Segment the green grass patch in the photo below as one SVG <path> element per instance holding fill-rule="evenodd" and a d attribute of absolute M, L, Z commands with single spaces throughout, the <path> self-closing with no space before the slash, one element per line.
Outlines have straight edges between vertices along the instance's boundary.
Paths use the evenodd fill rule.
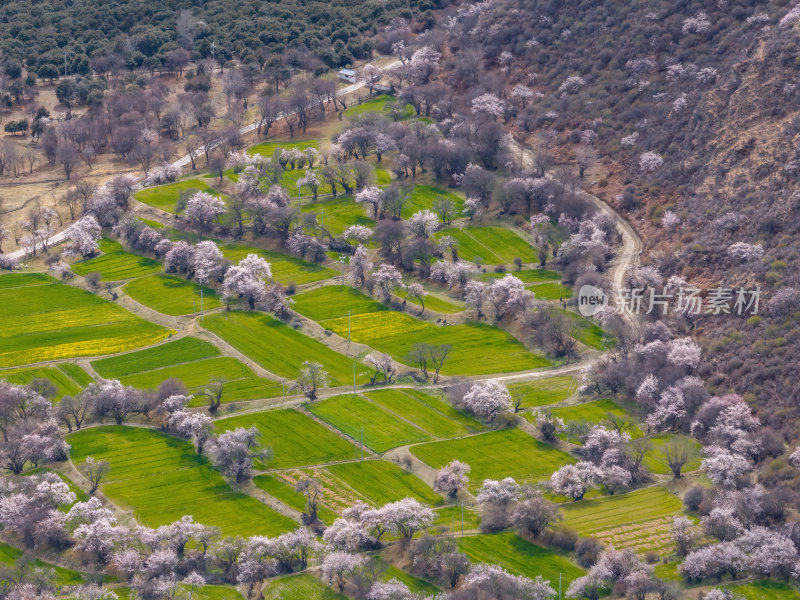
<path fill-rule="evenodd" d="M 165 379 L 176 378 L 183 382 L 189 394 L 200 394 L 213 382 L 221 379 L 223 383 L 222 403 L 281 396 L 282 390 L 280 383 L 256 376 L 250 368 L 233 357 L 215 357 L 125 376 L 120 379 L 121 383 L 146 390 L 155 390 Z M 208 398 L 204 396 L 197 396 L 190 401 L 189 406 L 202 406 L 207 404 Z"/>
<path fill-rule="evenodd" d="M 538 263 L 538 251 L 519 235 L 513 231 L 504 227 L 486 226 L 475 226 L 462 228 L 450 228 L 436 234 L 437 239 L 445 235 L 450 235 L 458 241 L 458 251 L 460 258 L 473 262 L 492 265 L 513 263 L 514 258 L 520 257 L 524 263 Z"/>
<path fill-rule="evenodd" d="M 429 440 L 430 436 L 409 423 L 382 409 L 359 395 L 338 395 L 306 406 L 314 414 L 332 425 L 355 440 L 361 440 L 363 426 L 363 443 L 377 452 L 384 452 L 397 446 Z"/>
<path fill-rule="evenodd" d="M 471 416 L 453 407 L 449 402 L 445 400 L 436 392 L 428 393 L 412 388 L 404 388 L 403 392 L 409 395 L 433 409 L 464 425 L 469 430 L 474 432 L 483 431 L 486 427 L 483 423 Z"/>
<path fill-rule="evenodd" d="M 234 490 L 209 463 L 205 456 L 197 454 L 190 443 L 153 430 L 137 427 L 112 426 L 92 428 L 68 435 L 73 461 L 79 463 L 88 456 L 109 462 L 111 470 L 101 488 L 106 495 L 120 506 L 132 509 L 138 522 L 153 527 L 170 523 L 190 513 L 198 523 L 219 527 L 225 535 L 252 535 L 254 531 L 264 535 L 274 535 L 294 529 L 298 524 L 255 499 Z"/>
<path fill-rule="evenodd" d="M 577 381 L 574 377 L 567 375 L 562 375 L 509 384 L 508 389 L 514 399 L 521 399 L 521 406 L 526 408 L 543 406 L 562 402 L 574 394 L 577 389 Z"/>
<path fill-rule="evenodd" d="M 588 319 L 576 313 L 566 309 L 556 308 L 573 321 L 576 327 L 575 339 L 587 346 L 596 349 L 605 349 L 614 345 L 614 339 L 606 335 L 600 326 Z"/>
<path fill-rule="evenodd" d="M 352 444 L 309 417 L 293 409 L 278 409 L 222 419 L 215 421 L 215 430 L 220 432 L 237 428 L 255 426 L 261 431 L 263 443 L 271 446 L 274 456 L 267 466 L 271 468 L 282 468 L 306 466 L 353 458 L 355 449 Z"/>
<path fill-rule="evenodd" d="M 586 573 L 581 568 L 575 565 L 562 555 L 528 541 L 512 533 L 498 533 L 500 534 L 467 536 L 459 541 L 460 549 L 467 554 L 472 561 L 499 565 L 511 573 L 535 579 L 539 574 L 557 588 L 560 574 L 563 588 L 567 588 L 572 581 Z"/>
<path fill-rule="evenodd" d="M 440 588 L 421 578 L 413 575 L 393 565 L 389 565 L 383 572 L 380 579 L 385 582 L 395 579 L 407 586 L 412 593 L 421 594 L 428 596 L 435 596 L 441 592 Z"/>
<path fill-rule="evenodd" d="M 294 148 L 302 151 L 309 147 L 318 148 L 318 141 L 315 139 L 300 140 L 296 139 L 280 139 L 262 142 L 251 147 L 247 152 L 252 155 L 259 154 L 268 158 L 272 156 L 276 150 L 288 150 Z"/>
<path fill-rule="evenodd" d="M 136 301 L 160 313 L 176 316 L 199 312 L 201 304 L 201 289 L 203 295 L 202 304 L 204 311 L 223 306 L 215 291 L 194 281 L 188 281 L 179 277 L 160 274 L 156 274 L 131 281 L 124 286 L 123 290 Z"/>
<path fill-rule="evenodd" d="M 295 295 L 292 309 L 301 314 L 313 320 L 319 321 L 343 317 L 345 320 L 349 310 L 353 316 L 361 314 L 391 310 L 387 306 L 351 287 L 338 285 L 327 285 Z"/>
<path fill-rule="evenodd" d="M 510 271 L 501 273 L 489 272 L 481 274 L 480 279 L 483 281 L 490 281 L 501 278 L 508 274 L 513 275 L 525 283 L 536 283 L 552 281 L 559 281 L 562 275 L 555 271 L 544 269 L 530 269 L 532 270 Z"/>
<path fill-rule="evenodd" d="M 455 314 L 464 311 L 466 307 L 463 303 L 454 300 L 450 298 L 444 299 L 438 296 L 429 293 L 424 296 L 424 305 L 425 311 L 430 310 L 442 314 Z M 406 296 L 404 290 L 397 288 L 394 293 L 399 297 L 403 298 L 409 303 L 421 308 L 422 304 L 418 298 L 411 296 Z"/>
<path fill-rule="evenodd" d="M 343 463 L 327 467 L 328 471 L 365 497 L 373 504 L 379 505 L 400 500 L 406 497 L 411 497 L 432 506 L 442 503 L 442 497 L 416 476 L 391 462 L 380 460 L 363 460 L 365 461 Z"/>
<path fill-rule="evenodd" d="M 332 350 L 323 344 L 295 330 L 264 313 L 235 311 L 211 315 L 205 317 L 203 325 L 262 366 L 276 375 L 290 379 L 296 379 L 303 361 L 313 361 L 321 363 L 330 376 L 330 383 L 334 386 L 353 383 L 353 359 Z M 362 383 L 369 380 L 368 376 L 371 371 L 361 364 L 357 363 L 357 381 Z"/>
<path fill-rule="evenodd" d="M 648 452 L 643 460 L 643 464 L 651 473 L 666 475 L 671 475 L 672 472 L 669 466 L 664 452 L 668 444 L 674 441 L 681 441 L 690 445 L 694 453 L 683 467 L 683 472 L 690 472 L 699 468 L 702 460 L 701 449 L 701 444 L 690 437 L 685 435 L 665 433 L 651 437 L 650 440 L 653 445 L 653 449 Z"/>
<path fill-rule="evenodd" d="M 431 434 L 435 437 L 444 438 L 458 437 L 469 433 L 468 428 L 456 421 L 452 420 L 420 401 L 400 390 L 392 389 L 388 389 L 364 393 L 368 398 L 385 409 L 394 413 L 399 417 L 411 422 L 419 428 Z"/>
<path fill-rule="evenodd" d="M 221 354 L 220 350 L 212 344 L 201 339 L 190 337 L 184 337 L 177 340 L 146 349 L 92 362 L 92 367 L 100 376 L 108 379 L 119 378 L 172 365 L 218 356 Z"/>
<path fill-rule="evenodd" d="M 0 289 L 14 288 L 19 287 L 24 287 L 54 283 L 54 279 L 48 275 L 43 273 L 32 272 L 30 273 L 16 273 L 0 275 Z"/>
<path fill-rule="evenodd" d="M 340 196 L 333 198 L 320 200 L 302 205 L 301 210 L 302 214 L 315 213 L 317 222 L 335 236 L 339 236 L 350 226 L 356 224 L 374 228 L 376 222 L 367 216 L 364 205 L 358 204 L 349 196 Z"/>
<path fill-rule="evenodd" d="M 273 600 L 347 600 L 347 596 L 337 593 L 312 574 L 306 572 L 269 580 L 262 590 L 264 597 Z"/>
<path fill-rule="evenodd" d="M 673 516 L 680 513 L 682 506 L 681 500 L 663 487 L 654 486 L 623 494 L 583 500 L 561 504 L 562 524 L 573 529 L 582 535 L 595 537 L 605 545 L 613 544 L 618 549 L 631 547 L 641 552 L 653 550 L 663 553 L 675 548 L 670 533 Z"/>
<path fill-rule="evenodd" d="M 459 535 L 462 528 L 462 505 L 454 505 L 434 509 L 435 516 L 433 524 L 436 527 L 445 527 Z M 478 511 L 468 506 L 463 506 L 463 530 L 467 531 L 478 528 L 481 519 Z"/>
<path fill-rule="evenodd" d="M 387 94 L 379 94 L 359 104 L 352 105 L 344 111 L 344 117 L 351 117 L 370 112 L 378 112 L 390 117 L 391 112 L 387 105 L 395 101 L 395 97 Z M 410 104 L 406 104 L 403 108 L 400 116 L 400 120 L 409 118 L 414 115 L 414 109 Z"/>
<path fill-rule="evenodd" d="M 169 335 L 169 330 L 140 318 L 132 313 L 89 292 L 63 284 L 54 283 L 45 285 L 32 285 L 0 289 L 0 304 L 3 308 L 4 325 L 0 334 L 0 368 L 53 360 L 118 353 L 156 343 Z"/>
<path fill-rule="evenodd" d="M 80 585 L 86 581 L 86 577 L 82 573 L 51 564 L 39 559 L 35 559 L 26 565 L 26 575 L 32 568 L 45 569 L 53 569 L 55 573 L 55 584 L 57 588 L 64 586 Z M 18 560 L 23 556 L 24 552 L 20 549 L 0 541 L 0 565 L 9 568 L 13 570 Z"/>
<path fill-rule="evenodd" d="M 485 478 L 500 479 L 511 476 L 519 482 L 530 482 L 549 478 L 551 474 L 561 466 L 576 462 L 573 457 L 553 447 L 543 443 L 519 429 L 507 429 L 484 433 L 455 440 L 439 441 L 418 445 L 411 448 L 411 452 L 418 458 L 435 469 L 440 469 L 455 458 L 471 466 L 470 489 L 477 490 Z"/>
<path fill-rule="evenodd" d="M 338 275 L 337 271 L 321 265 L 309 262 L 277 252 L 235 244 L 224 244 L 220 248 L 226 258 L 236 263 L 252 252 L 264 258 L 270 263 L 273 277 L 277 281 L 284 285 L 291 283 L 302 285 L 331 278 Z"/>
<path fill-rule="evenodd" d="M 112 281 L 118 281 L 155 273 L 162 270 L 162 265 L 157 260 L 125 251 L 120 243 L 103 237 L 100 243 L 100 250 L 104 253 L 97 257 L 79 261 L 72 264 L 71 269 L 78 275 L 85 276 L 93 272 L 98 272 L 103 280 Z"/>
<path fill-rule="evenodd" d="M 52 383 L 56 388 L 56 393 L 52 401 L 59 402 L 66 395 L 74 396 L 80 393 L 82 388 L 65 373 L 57 367 L 51 367 L 35 367 L 24 369 L 8 371 L 0 371 L 0 379 L 4 379 L 9 383 L 21 385 L 27 385 L 34 379 L 46 379 Z"/>
<path fill-rule="evenodd" d="M 572 289 L 559 282 L 546 282 L 527 286 L 527 289 L 533 292 L 537 300 L 564 300 L 569 299 L 572 295 Z"/>
<path fill-rule="evenodd" d="M 301 492 L 297 492 L 294 487 L 280 477 L 263 474 L 253 477 L 253 483 L 268 494 L 294 509 L 301 512 L 305 512 L 307 507 L 307 498 L 305 494 Z M 335 512 L 320 503 L 317 510 L 318 516 L 322 522 L 330 526 L 338 516 Z"/>
<path fill-rule="evenodd" d="M 724 588 L 733 592 L 735 597 L 742 598 L 745 600 L 796 600 L 800 599 L 800 591 L 790 583 L 777 581 L 765 580 L 760 580 L 738 585 L 728 585 Z"/>
<path fill-rule="evenodd" d="M 161 210 L 174 214 L 181 193 L 194 192 L 201 191 L 218 196 L 218 192 L 204 181 L 197 179 L 190 179 L 174 183 L 153 187 L 143 189 L 135 193 L 135 197 L 138 201 Z"/>
<path fill-rule="evenodd" d="M 623 420 L 628 426 L 626 430 L 634 439 L 642 436 L 642 432 L 631 415 L 624 409 L 608 398 L 569 406 L 560 407 L 552 409 L 552 413 L 566 422 L 573 421 L 586 422 L 593 425 L 606 423 L 611 416 Z M 578 439 L 569 439 L 574 443 L 578 443 Z M 567 439 L 566 433 L 561 439 Z"/>
<path fill-rule="evenodd" d="M 323 326 L 346 338 L 349 330 L 352 340 L 388 354 L 397 360 L 408 364 L 406 357 L 415 343 L 451 344 L 452 348 L 441 372 L 448 375 L 473 375 L 526 370 L 549 366 L 550 362 L 542 356 L 532 353 L 509 333 L 499 328 L 483 323 L 474 322 L 464 324 L 440 326 L 397 311 L 383 311 L 355 315 L 348 320 L 348 316 L 320 321 Z"/>
<path fill-rule="evenodd" d="M 95 381 L 85 370 L 75 363 L 61 363 L 57 365 L 60 370 L 68 376 L 81 387 L 84 387 Z"/>
<path fill-rule="evenodd" d="M 434 203 L 439 196 L 450 199 L 456 206 L 454 216 L 457 218 L 461 213 L 465 199 L 459 194 L 442 187 L 431 185 L 416 185 L 411 192 L 409 199 L 403 207 L 401 213 L 402 219 L 407 219 L 415 213 L 425 209 L 433 210 Z"/>

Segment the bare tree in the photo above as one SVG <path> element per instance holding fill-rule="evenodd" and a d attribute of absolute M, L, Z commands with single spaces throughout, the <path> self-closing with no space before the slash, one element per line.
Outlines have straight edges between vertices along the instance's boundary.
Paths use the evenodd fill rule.
<path fill-rule="evenodd" d="M 697 453 L 696 447 L 692 441 L 682 437 L 675 437 L 662 446 L 662 453 L 673 475 L 674 480 L 680 478 L 682 469 Z"/>
<path fill-rule="evenodd" d="M 295 486 L 296 491 L 305 494 L 307 501 L 307 513 L 303 514 L 304 519 L 308 524 L 312 524 L 316 522 L 318 518 L 317 514 L 319 504 L 323 495 L 323 490 L 318 480 L 311 478 L 306 478 L 298 481 Z"/>
<path fill-rule="evenodd" d="M 103 477 L 109 473 L 111 469 L 110 464 L 105 460 L 98 461 L 89 455 L 80 466 L 79 469 L 90 482 L 90 487 L 89 494 L 93 495 L 97 490 Z"/>

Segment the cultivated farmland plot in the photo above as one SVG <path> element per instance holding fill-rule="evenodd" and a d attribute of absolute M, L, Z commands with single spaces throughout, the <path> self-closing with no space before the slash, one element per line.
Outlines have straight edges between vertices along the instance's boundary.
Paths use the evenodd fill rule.
<path fill-rule="evenodd" d="M 483 264 L 499 265 L 512 263 L 515 258 L 521 258 L 523 263 L 534 263 L 538 261 L 538 252 L 524 239 L 509 229 L 501 227 L 487 226 L 485 227 L 468 227 L 460 229 L 447 229 L 437 234 L 437 238 L 447 234 L 453 237 L 459 242 L 459 255 L 462 259 Z"/>
<path fill-rule="evenodd" d="M 459 546 L 474 562 L 485 562 L 498 565 L 513 573 L 535 579 L 538 574 L 558 588 L 559 575 L 561 575 L 562 585 L 568 586 L 572 580 L 583 575 L 585 571 L 570 562 L 568 558 L 511 533 L 498 533 L 500 534 L 467 536 L 459 541 Z"/>
<path fill-rule="evenodd" d="M 225 257 L 233 262 L 238 262 L 251 253 L 258 255 L 264 258 L 270 263 L 274 280 L 284 285 L 291 283 L 301 285 L 332 278 L 338 274 L 335 270 L 277 252 L 236 244 L 225 244 L 220 247 Z"/>
<path fill-rule="evenodd" d="M 72 270 L 78 275 L 85 276 L 93 272 L 98 272 L 103 280 L 112 281 L 119 281 L 156 273 L 162 270 L 162 266 L 157 260 L 125 251 L 120 243 L 110 239 L 104 238 L 99 245 L 103 254 L 97 257 L 76 262 L 71 265 Z"/>
<path fill-rule="evenodd" d="M 562 465 L 576 462 L 571 456 L 553 447 L 539 441 L 519 429 L 507 429 L 479 434 L 454 440 L 438 441 L 412 446 L 411 451 L 415 456 L 433 468 L 440 469 L 455 458 L 471 466 L 469 488 L 475 492 L 486 478 L 498 479 L 512 477 L 519 482 L 535 482 L 548 477 Z"/>
<path fill-rule="evenodd" d="M 605 544 L 612 544 L 618 549 L 631 547 L 640 552 L 655 551 L 666 554 L 675 546 L 670 533 L 673 517 L 681 512 L 682 505 L 681 500 L 661 486 L 654 486 L 624 494 L 599 498 L 587 499 L 562 505 L 563 525 L 572 528 L 581 534 L 597 538 Z"/>
<path fill-rule="evenodd" d="M 343 463 L 327 467 L 328 471 L 347 485 L 356 490 L 371 504 L 379 505 L 400 500 L 406 497 L 416 498 L 421 502 L 432 506 L 442 503 L 442 497 L 436 493 L 426 484 L 415 475 L 390 462 L 382 460 L 363 460 L 363 461 Z"/>
<path fill-rule="evenodd" d="M 169 330 L 140 318 L 122 308 L 80 289 L 54 282 L 43 285 L 38 281 L 32 285 L 8 285 L 0 291 L 0 303 L 3 307 L 4 326 L 0 332 L 0 368 L 57 359 L 103 355 L 126 351 L 155 343 L 169 336 Z M 8 283 L 14 283 L 14 279 L 4 279 Z"/>
<path fill-rule="evenodd" d="M 136 279 L 126 284 L 123 289 L 128 295 L 138 302 L 163 314 L 177 316 L 201 311 L 201 290 L 202 292 L 202 310 L 209 310 L 222 306 L 216 292 L 210 288 L 179 277 L 160 274 L 155 274 L 150 276 Z"/>
<path fill-rule="evenodd" d="M 356 448 L 346 440 L 299 411 L 291 410 L 273 410 L 217 420 L 214 428 L 219 432 L 236 428 L 255 426 L 261 431 L 263 440 L 271 446 L 274 456 L 266 466 L 272 468 L 302 467 L 343 460 L 352 459 Z"/>
<path fill-rule="evenodd" d="M 201 191 L 218 196 L 219 192 L 209 185 L 204 181 L 197 179 L 189 179 L 182 181 L 165 185 L 143 189 L 135 193 L 135 197 L 138 201 L 148 205 L 170 213 L 174 213 L 181 193 L 190 194 L 194 192 Z"/>
<path fill-rule="evenodd" d="M 353 382 L 354 360 L 332 350 L 323 344 L 293 329 L 279 321 L 263 313 L 232 311 L 210 315 L 204 318 L 203 326 L 220 337 L 241 352 L 275 375 L 292 380 L 296 378 L 303 361 L 313 361 L 321 363 L 330 376 L 332 385 L 341 385 Z M 357 383 L 367 382 L 369 370 L 359 363 L 355 367 Z"/>
<path fill-rule="evenodd" d="M 68 436 L 73 461 L 79 463 L 89 456 L 108 461 L 112 468 L 101 490 L 118 505 L 131 509 L 138 520 L 151 527 L 162 525 L 178 520 L 185 514 L 192 514 L 197 522 L 218 527 L 227 535 L 249 535 L 257 531 L 267 535 L 275 535 L 295 528 L 297 524 L 250 496 L 234 491 L 216 470 L 211 467 L 206 457 L 197 455 L 191 443 L 150 429 L 122 426 L 108 426 L 82 430 Z"/>
<path fill-rule="evenodd" d="M 222 356 L 218 348 L 207 342 L 196 338 L 187 337 L 144 350 L 92 362 L 95 372 L 106 378 L 117 378 L 124 384 L 147 390 L 155 390 L 165 379 L 176 378 L 183 382 L 190 393 L 202 393 L 208 384 L 220 380 L 224 381 L 222 402 L 226 403 L 243 400 L 274 397 L 283 393 L 280 383 L 256 376 L 250 368 L 234 358 Z M 207 399 L 200 395 L 192 399 L 190 405 L 202 405 Z"/>

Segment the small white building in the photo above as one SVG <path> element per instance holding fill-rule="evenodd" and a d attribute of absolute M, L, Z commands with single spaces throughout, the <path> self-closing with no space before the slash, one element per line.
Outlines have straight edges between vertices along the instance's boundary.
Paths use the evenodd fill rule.
<path fill-rule="evenodd" d="M 343 80 L 351 83 L 355 83 L 357 79 L 357 72 L 354 70 L 345 68 L 337 72 L 338 77 Z"/>

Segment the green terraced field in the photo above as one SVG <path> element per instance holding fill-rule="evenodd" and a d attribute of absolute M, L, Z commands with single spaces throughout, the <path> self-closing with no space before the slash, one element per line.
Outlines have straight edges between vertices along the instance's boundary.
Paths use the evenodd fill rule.
<path fill-rule="evenodd" d="M 363 426 L 363 443 L 377 452 L 384 452 L 394 447 L 430 439 L 429 435 L 410 424 L 360 396 L 351 394 L 332 397 L 307 405 L 308 409 L 314 414 L 332 425 L 355 440 L 361 440 Z"/>
<path fill-rule="evenodd" d="M 215 429 L 219 432 L 240 427 L 256 426 L 262 433 L 263 442 L 271 446 L 274 456 L 267 466 L 273 468 L 300 467 L 354 458 L 355 447 L 348 441 L 307 416 L 293 409 L 279 409 L 226 418 L 215 421 Z"/>
<path fill-rule="evenodd" d="M 120 243 L 103 237 L 99 245 L 103 254 L 97 257 L 79 261 L 72 264 L 71 269 L 78 275 L 85 276 L 93 272 L 98 272 L 103 280 L 112 281 L 118 281 L 155 273 L 162 271 L 162 265 L 157 260 L 125 251 Z"/>
<path fill-rule="evenodd" d="M 191 337 L 184 337 L 177 340 L 146 349 L 91 362 L 93 369 L 104 378 L 119 378 L 172 365 L 194 361 L 218 356 L 222 353 L 217 347 L 206 341 Z"/>
<path fill-rule="evenodd" d="M 393 96 L 382 94 L 373 97 L 359 104 L 352 105 L 344 111 L 344 117 L 351 117 L 369 112 L 378 112 L 390 117 L 390 111 L 386 105 L 396 100 Z M 414 115 L 414 109 L 410 104 L 406 104 L 403 108 L 400 119 L 408 118 Z"/>
<path fill-rule="evenodd" d="M 406 497 L 413 497 L 426 504 L 433 506 L 442 503 L 442 497 L 416 476 L 391 462 L 380 460 L 363 460 L 365 461 L 343 463 L 327 467 L 328 471 L 362 495 L 371 503 L 375 505 L 380 505 L 400 500 Z"/>
<path fill-rule="evenodd" d="M 298 294 L 293 297 L 295 301 L 291 308 L 297 312 L 313 320 L 319 321 L 344 317 L 345 319 L 348 311 L 353 315 L 390 310 L 387 306 L 351 287 L 338 285 L 327 285 Z"/>
<path fill-rule="evenodd" d="M 180 197 L 181 192 L 198 191 L 203 191 L 215 195 L 220 194 L 216 190 L 205 182 L 199 179 L 190 179 L 183 181 L 144 189 L 135 193 L 135 197 L 138 201 L 161 210 L 174 214 L 177 203 Z"/>
<path fill-rule="evenodd" d="M 134 280 L 124 285 L 123 290 L 136 301 L 163 314 L 178 316 L 200 311 L 201 299 L 201 289 L 203 294 L 203 309 L 208 310 L 222 306 L 220 301 L 215 291 L 198 283 L 174 276 L 157 274 Z"/>
<path fill-rule="evenodd" d="M 671 475 L 672 473 L 664 454 L 665 447 L 671 440 L 683 440 L 693 448 L 693 454 L 684 466 L 682 472 L 690 472 L 699 468 L 702 460 L 702 456 L 700 452 L 701 446 L 697 441 L 687 436 L 676 434 L 670 434 L 666 433 L 650 437 L 650 440 L 653 445 L 653 449 L 647 453 L 643 461 L 643 465 L 653 473 L 664 475 Z"/>
<path fill-rule="evenodd" d="M 572 289 L 561 283 L 557 282 L 547 282 L 529 285 L 526 288 L 535 294 L 536 299 L 541 300 L 568 300 L 572 295 Z"/>
<path fill-rule="evenodd" d="M 595 537 L 606 545 L 612 544 L 617 548 L 632 547 L 641 552 L 652 550 L 663 552 L 674 548 L 670 532 L 673 516 L 680 513 L 682 506 L 681 500 L 661 486 L 653 486 L 624 494 L 599 498 L 586 499 L 561 505 L 564 526 L 574 529 L 580 534 Z"/>
<path fill-rule="evenodd" d="M 453 506 L 447 506 L 434 509 L 435 516 L 433 524 L 434 527 L 443 526 L 460 535 L 462 527 L 462 505 L 455 505 Z M 470 530 L 477 529 L 481 520 L 477 510 L 464 506 L 463 511 L 463 528 L 465 532 Z"/>
<path fill-rule="evenodd" d="M 538 251 L 524 239 L 511 230 L 501 227 L 487 226 L 485 227 L 471 227 L 447 229 L 436 234 L 437 239 L 444 235 L 450 235 L 458 241 L 458 249 L 459 257 L 465 260 L 487 264 L 511 264 L 515 258 L 520 257 L 524 263 L 538 263 Z"/>
<path fill-rule="evenodd" d="M 601 424 L 608 421 L 610 415 L 623 419 L 628 425 L 626 432 L 630 434 L 632 438 L 642 437 L 642 432 L 636 423 L 633 416 L 610 399 L 603 399 L 570 406 L 559 407 L 552 409 L 554 415 L 562 418 L 565 422 L 572 421 L 583 421 L 593 424 Z M 579 442 L 575 439 L 571 439 L 574 444 Z M 566 440 L 566 433 L 561 437 Z"/>
<path fill-rule="evenodd" d="M 205 456 L 198 456 L 189 442 L 149 429 L 121 426 L 108 426 L 81 430 L 68 436 L 73 461 L 80 464 L 88 455 L 109 462 L 112 468 L 100 489 L 119 506 L 131 508 L 140 523 L 153 527 L 169 523 L 186 514 L 192 514 L 196 521 L 208 525 L 220 527 L 224 535 L 274 535 L 294 529 L 297 524 L 255 499 L 234 490 L 209 463 Z"/>
<path fill-rule="evenodd" d="M 356 224 L 374 228 L 376 222 L 367 216 L 364 205 L 358 204 L 349 196 L 341 196 L 303 204 L 300 212 L 304 214 L 315 213 L 317 222 L 335 236 L 339 236 L 350 226 Z"/>
<path fill-rule="evenodd" d="M 800 600 L 800 591 L 796 587 L 789 583 L 777 581 L 765 580 L 758 580 L 752 582 L 736 585 L 726 585 L 725 589 L 732 591 L 736 597 L 746 600 Z"/>
<path fill-rule="evenodd" d="M 52 401 L 58 402 L 66 395 L 74 396 L 80 393 L 82 387 L 62 370 L 56 367 L 32 367 L 32 368 L 4 371 L 0 371 L 0 379 L 4 379 L 11 384 L 27 385 L 34 379 L 41 378 L 49 380 L 56 387 L 57 392 Z"/>
<path fill-rule="evenodd" d="M 439 326 L 396 311 L 383 311 L 357 315 L 350 318 L 344 317 L 320 321 L 323 326 L 346 338 L 349 330 L 352 340 L 388 354 L 397 360 L 408 364 L 406 357 L 415 343 L 451 344 L 452 348 L 441 372 L 448 375 L 472 375 L 519 371 L 544 367 L 551 364 L 547 359 L 530 351 L 510 334 L 494 326 L 475 322 L 457 325 Z M 490 355 L 493 360 L 485 360 Z"/>
<path fill-rule="evenodd" d="M 58 368 L 80 386 L 85 387 L 94 381 L 92 377 L 78 365 L 74 363 L 59 363 Z"/>
<path fill-rule="evenodd" d="M 573 376 L 563 375 L 510 384 L 507 387 L 513 399 L 521 398 L 522 402 L 521 406 L 525 408 L 542 406 L 562 402 L 574 394 L 577 389 L 577 381 Z"/>
<path fill-rule="evenodd" d="M 434 203 L 439 196 L 447 198 L 453 202 L 455 206 L 454 219 L 460 216 L 463 205 L 465 199 L 460 194 L 439 186 L 427 185 L 415 185 L 408 200 L 402 209 L 401 215 L 403 219 L 407 219 L 418 211 L 426 209 L 433 210 Z"/>
<path fill-rule="evenodd" d="M 347 600 L 347 596 L 337 593 L 312 574 L 306 572 L 269 580 L 262 590 L 264 597 L 270 600 Z"/>
<path fill-rule="evenodd" d="M 296 139 L 281 139 L 262 142 L 251 147 L 248 151 L 249 154 L 260 154 L 266 157 L 271 157 L 274 153 L 276 149 L 287 150 L 294 148 L 301 150 L 311 147 L 318 148 L 318 141 L 315 139 L 300 140 Z"/>
<path fill-rule="evenodd" d="M 530 482 L 549 478 L 552 473 L 563 465 L 576 462 L 572 456 L 541 442 L 519 429 L 507 429 L 489 432 L 454 440 L 431 442 L 411 447 L 411 452 L 418 458 L 435 469 L 440 469 L 455 458 L 471 466 L 470 490 L 477 490 L 485 478 L 500 479 L 511 476 L 519 482 Z"/>
<path fill-rule="evenodd" d="M 434 597 L 442 591 L 438 588 L 424 579 L 415 576 L 393 565 L 388 565 L 381 576 L 381 581 L 387 582 L 394 579 L 406 585 L 412 593 L 425 595 Z"/>
<path fill-rule="evenodd" d="M 204 326 L 269 371 L 279 376 L 294 380 L 297 376 L 303 361 L 315 361 L 321 363 L 329 374 L 332 386 L 353 383 L 353 359 L 333 351 L 323 344 L 293 329 L 264 313 L 232 311 L 208 316 L 204 318 Z M 358 362 L 357 367 L 357 380 L 362 383 L 368 381 L 369 370 Z"/>
<path fill-rule="evenodd" d="M 453 407 L 447 400 L 443 399 L 438 395 L 438 391 L 429 393 L 412 388 L 404 388 L 403 392 L 413 397 L 424 404 L 460 423 L 472 432 L 483 431 L 486 427 L 483 423 L 471 416 Z"/>
<path fill-rule="evenodd" d="M 269 262 L 271 266 L 273 278 L 280 283 L 286 285 L 293 282 L 298 285 L 302 285 L 331 278 L 338 275 L 337 271 L 324 266 L 308 262 L 282 253 L 235 244 L 224 244 L 219 247 L 226 258 L 236 263 L 251 253 L 261 256 Z"/>
<path fill-rule="evenodd" d="M 438 296 L 429 293 L 423 297 L 424 301 L 424 307 L 425 311 L 430 310 L 445 315 L 458 313 L 465 310 L 466 306 L 462 303 L 450 298 L 446 300 Z M 407 303 L 422 307 L 420 300 L 415 297 L 405 297 L 405 292 L 398 290 L 397 295 L 406 299 Z"/>
<path fill-rule="evenodd" d="M 562 555 L 526 540 L 512 533 L 498 533 L 500 534 L 467 536 L 459 541 L 459 547 L 474 562 L 483 562 L 498 565 L 512 573 L 534 579 L 539 575 L 546 579 L 557 589 L 560 574 L 563 588 L 567 588 L 573 579 L 582 576 L 585 572 Z"/>
<path fill-rule="evenodd" d="M 210 383 L 220 379 L 224 381 L 222 403 L 228 403 L 243 400 L 277 397 L 283 393 L 280 383 L 256 376 L 249 367 L 232 357 L 216 357 L 172 366 L 122 377 L 120 381 L 125 385 L 131 385 L 140 389 L 155 390 L 165 379 L 176 378 L 182 381 L 190 394 L 200 394 Z M 189 406 L 199 406 L 207 404 L 208 398 L 198 395 L 190 401 Z"/>
<path fill-rule="evenodd" d="M 34 559 L 26 565 L 26 574 L 33 568 L 44 569 L 53 569 L 55 573 L 55 585 L 58 587 L 80 585 L 86 581 L 86 576 L 76 571 L 68 569 L 48 563 L 39 559 Z M 5 567 L 12 568 L 25 553 L 20 549 L 0 541 L 0 566 Z"/>
<path fill-rule="evenodd" d="M 256 486 L 288 506 L 303 513 L 307 507 L 307 498 L 305 494 L 301 492 L 297 492 L 294 487 L 280 477 L 271 475 L 261 474 L 254 477 L 253 482 Z M 317 510 L 318 516 L 321 521 L 327 525 L 331 525 L 338 516 L 336 513 L 324 505 L 320 504 Z"/>
<path fill-rule="evenodd" d="M 0 334 L 0 367 L 9 367 L 51 360 L 110 354 L 153 344 L 167 337 L 169 330 L 144 320 L 122 308 L 86 291 L 64 284 L 44 284 L 8 286 L 0 290 L 0 304 L 3 308 L 4 325 Z"/>
<path fill-rule="evenodd" d="M 55 280 L 47 274 L 31 272 L 32 273 L 13 273 L 0 275 L 0 289 L 23 287 L 27 287 L 37 285 L 53 284 Z"/>
<path fill-rule="evenodd" d="M 452 420 L 432 408 L 400 390 L 389 389 L 364 393 L 368 398 L 385 409 L 412 423 L 435 437 L 444 438 L 458 437 L 469 433 L 468 429 L 462 424 Z"/>
<path fill-rule="evenodd" d="M 533 269 L 531 270 L 511 271 L 500 273 L 489 272 L 481 274 L 480 279 L 483 281 L 490 281 L 504 277 L 507 273 L 513 275 L 525 283 L 536 283 L 552 281 L 560 281 L 561 275 L 557 272 L 545 269 Z"/>
<path fill-rule="evenodd" d="M 607 336 L 597 324 L 590 320 L 576 313 L 566 309 L 556 308 L 560 312 L 573 321 L 577 329 L 575 339 L 589 347 L 600 350 L 612 347 L 614 343 L 614 339 Z"/>

